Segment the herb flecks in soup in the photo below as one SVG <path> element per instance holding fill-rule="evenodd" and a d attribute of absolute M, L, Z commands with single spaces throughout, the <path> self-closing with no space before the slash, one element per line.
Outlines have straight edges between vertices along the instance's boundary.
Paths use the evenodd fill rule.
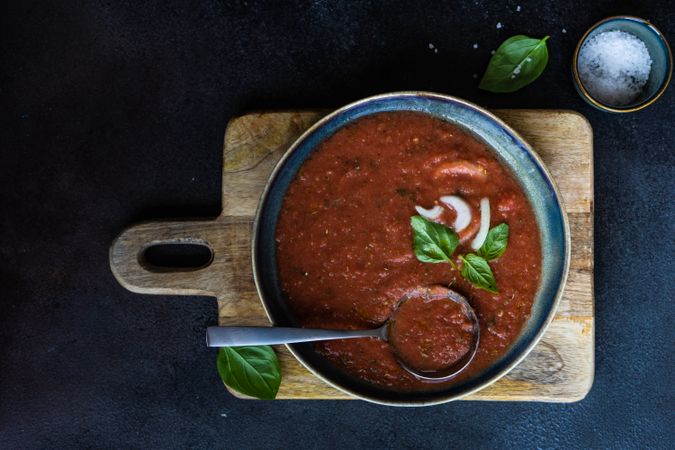
<path fill-rule="evenodd" d="M 389 345 L 376 339 L 339 340 L 317 344 L 316 349 L 339 368 L 355 377 L 380 386 L 397 390 L 421 390 L 438 389 L 479 373 L 505 353 L 517 337 L 530 312 L 539 282 L 541 263 L 539 232 L 533 211 L 520 186 L 483 143 L 454 125 L 421 113 L 391 112 L 365 117 L 341 129 L 322 143 L 302 166 L 286 193 L 276 232 L 278 264 L 282 287 L 292 312 L 304 327 L 359 329 L 382 325 L 392 313 L 399 299 L 410 289 L 418 286 L 445 285 L 462 294 L 469 300 L 479 319 L 481 332 L 478 352 L 469 367 L 456 378 L 446 383 L 430 384 L 417 379 L 398 364 Z M 412 216 L 418 215 L 417 206 L 441 212 L 432 221 L 456 231 L 459 241 L 448 256 L 458 269 L 454 271 L 449 264 L 431 264 L 420 261 L 413 250 Z M 489 198 L 490 208 L 489 229 L 493 230 L 504 224 L 508 225 L 508 248 L 491 250 L 492 259 L 483 247 L 490 239 L 489 232 L 479 250 L 472 247 L 481 226 L 481 202 Z M 498 293 L 476 287 L 460 273 L 470 254 L 488 261 Z M 461 207 L 449 206 L 443 201 L 455 196 L 465 203 L 471 217 L 466 225 L 466 211 L 462 212 L 463 230 L 455 230 Z"/>
<path fill-rule="evenodd" d="M 473 322 L 466 314 L 460 304 L 446 297 L 433 297 L 422 295 L 416 295 L 402 302 L 397 308 L 389 327 L 388 341 L 393 345 L 400 360 L 408 367 L 419 372 L 427 372 L 431 374 L 453 367 L 471 350 L 474 341 Z"/>

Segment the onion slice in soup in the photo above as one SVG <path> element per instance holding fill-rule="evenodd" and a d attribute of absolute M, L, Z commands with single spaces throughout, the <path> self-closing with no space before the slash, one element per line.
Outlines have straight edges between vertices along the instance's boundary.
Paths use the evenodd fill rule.
<path fill-rule="evenodd" d="M 474 240 L 472 241 L 471 246 L 474 250 L 478 250 L 482 246 L 486 239 L 489 231 L 490 221 L 490 203 L 488 198 L 482 198 L 480 202 L 480 206 L 481 220 L 480 228 Z"/>
<path fill-rule="evenodd" d="M 471 210 L 467 202 L 460 197 L 452 195 L 454 196 L 442 196 L 440 199 L 442 202 L 456 211 L 456 218 L 454 222 L 453 227 L 457 233 L 463 231 L 471 222 L 472 217 Z"/>
<path fill-rule="evenodd" d="M 432 220 L 439 218 L 443 211 L 443 209 L 439 204 L 430 209 L 426 209 L 420 206 L 415 205 L 415 210 L 422 216 L 427 219 Z"/>

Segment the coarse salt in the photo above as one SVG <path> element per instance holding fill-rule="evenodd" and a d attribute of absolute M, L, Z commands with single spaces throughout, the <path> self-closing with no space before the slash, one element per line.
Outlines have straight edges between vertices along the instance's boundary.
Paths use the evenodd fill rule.
<path fill-rule="evenodd" d="M 501 22 L 499 22 L 496 24 L 496 28 L 498 29 L 501 29 L 503 26 Z"/>
<path fill-rule="evenodd" d="M 591 96 L 606 104 L 614 106 L 625 106 L 635 101 L 640 95 L 649 78 L 652 62 L 648 49 L 642 40 L 632 34 L 622 31 L 614 30 L 600 33 L 590 38 L 582 47 L 579 53 L 578 62 L 579 75 L 584 86 Z"/>

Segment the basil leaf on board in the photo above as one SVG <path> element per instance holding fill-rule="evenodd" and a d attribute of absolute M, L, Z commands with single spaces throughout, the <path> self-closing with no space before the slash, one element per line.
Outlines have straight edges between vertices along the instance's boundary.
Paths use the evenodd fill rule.
<path fill-rule="evenodd" d="M 451 229 L 443 225 L 429 221 L 421 216 L 414 216 L 410 219 L 413 230 L 413 246 L 414 252 L 418 260 L 422 262 L 433 263 L 451 262 L 451 257 L 459 243 L 458 235 Z"/>
<path fill-rule="evenodd" d="M 476 287 L 483 289 L 492 293 L 498 293 L 495 280 L 494 275 L 487 261 L 480 256 L 471 253 L 469 254 L 459 256 L 463 263 L 460 271 L 461 275 L 468 281 Z"/>
<path fill-rule="evenodd" d="M 478 255 L 489 261 L 501 257 L 504 253 L 508 245 L 509 227 L 505 222 L 490 229 L 484 243 L 477 252 Z"/>
<path fill-rule="evenodd" d="M 276 354 L 271 346 L 247 346 L 243 347 L 225 347 L 218 350 L 217 367 L 221 378 L 226 385 L 243 394 L 261 399 L 275 399 L 281 380 L 281 372 L 279 362 Z"/>
<path fill-rule="evenodd" d="M 545 69 L 549 58 L 546 42 L 549 36 L 539 40 L 522 35 L 516 35 L 503 42 L 491 58 L 485 73 L 478 88 L 495 93 L 508 93 L 513 92 L 535 81 Z"/>

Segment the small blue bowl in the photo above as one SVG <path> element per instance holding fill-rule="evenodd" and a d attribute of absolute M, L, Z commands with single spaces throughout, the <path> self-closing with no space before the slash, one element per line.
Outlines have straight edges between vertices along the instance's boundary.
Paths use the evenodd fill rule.
<path fill-rule="evenodd" d="M 631 16 L 614 16 L 602 20 L 593 25 L 581 38 L 574 53 L 572 65 L 573 78 L 577 91 L 585 101 L 599 110 L 620 113 L 633 112 L 644 108 L 655 102 L 665 91 L 668 86 L 672 76 L 673 66 L 672 52 L 663 34 L 652 24 L 647 20 Z M 579 52 L 587 40 L 600 33 L 615 30 L 624 31 L 637 37 L 644 42 L 650 54 L 652 61 L 651 71 L 646 85 L 641 96 L 629 105 L 621 106 L 607 104 L 592 96 L 584 86 L 579 74 L 578 65 Z"/>
<path fill-rule="evenodd" d="M 570 239 L 569 228 L 561 197 L 547 169 L 528 144 L 511 128 L 495 116 L 477 106 L 458 98 L 426 92 L 398 92 L 371 97 L 348 105 L 326 116 L 307 131 L 292 145 L 274 169 L 262 195 L 253 226 L 252 257 L 254 280 L 267 315 L 275 326 L 299 326 L 289 309 L 280 286 L 276 257 L 275 233 L 284 197 L 296 174 L 305 161 L 323 141 L 345 126 L 363 117 L 388 111 L 411 111 L 420 112 L 460 126 L 485 143 L 518 180 L 532 205 L 539 226 L 543 257 L 541 281 L 530 316 L 520 335 L 505 355 L 480 374 L 452 386 L 440 390 L 425 392 L 397 392 L 369 384 L 344 374 L 315 352 L 312 344 L 296 344 L 287 346 L 295 357 L 313 373 L 331 385 L 353 396 L 376 403 L 399 406 L 425 406 L 451 401 L 470 394 L 496 381 L 519 363 L 535 346 L 554 317 L 566 281 L 570 257 Z"/>

